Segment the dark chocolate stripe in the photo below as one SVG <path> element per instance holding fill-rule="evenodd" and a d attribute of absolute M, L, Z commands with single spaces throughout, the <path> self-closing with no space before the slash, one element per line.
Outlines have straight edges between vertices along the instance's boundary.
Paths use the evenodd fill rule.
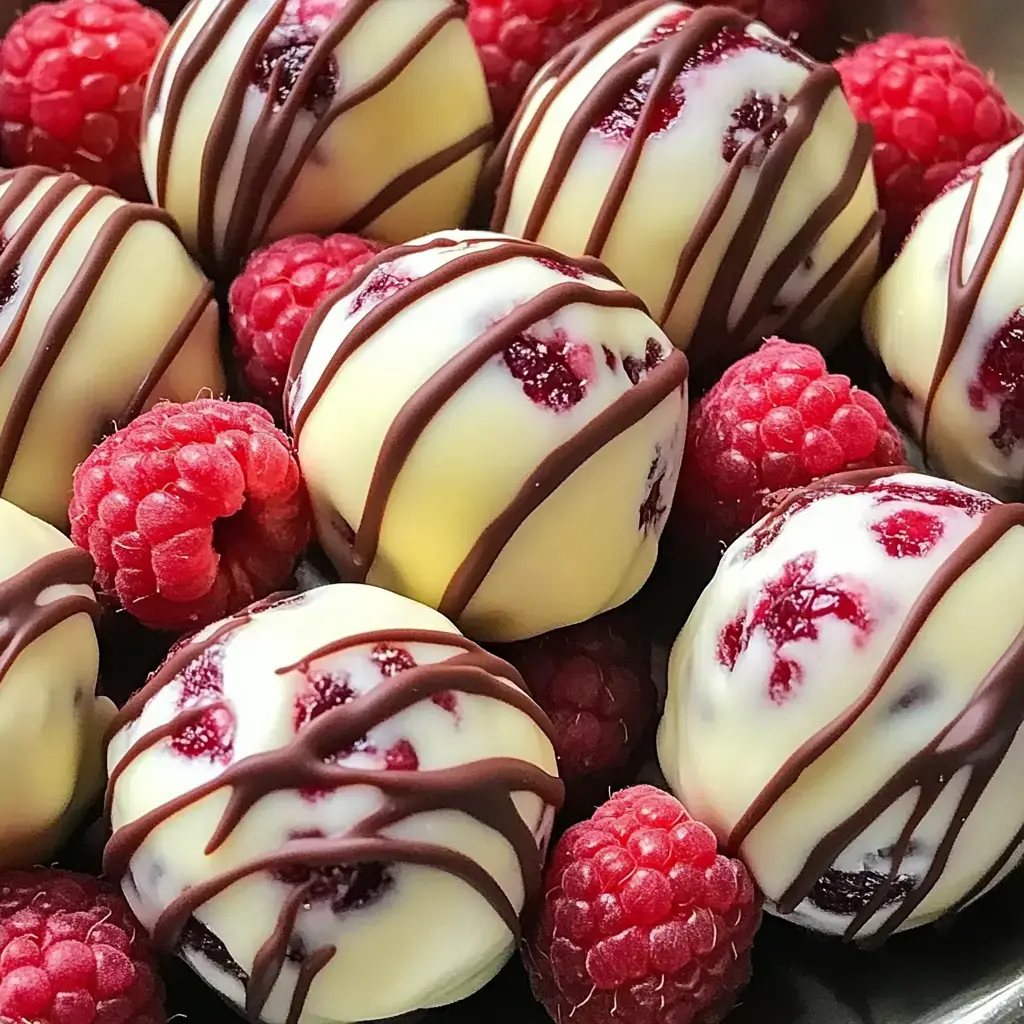
<path fill-rule="evenodd" d="M 94 597 L 81 594 L 66 595 L 46 603 L 40 603 L 39 598 L 46 589 L 57 586 L 91 585 L 95 569 L 92 558 L 86 552 L 76 548 L 66 548 L 44 556 L 0 583 L 0 614 L 2 621 L 0 628 L 0 684 L 16 660 L 31 644 L 58 625 L 78 614 L 85 614 L 96 620 L 99 615 L 99 606 Z"/>

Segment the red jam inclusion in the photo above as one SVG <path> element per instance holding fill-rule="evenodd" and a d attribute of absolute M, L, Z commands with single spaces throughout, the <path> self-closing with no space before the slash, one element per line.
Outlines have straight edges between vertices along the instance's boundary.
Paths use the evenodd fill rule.
<path fill-rule="evenodd" d="M 985 411 L 994 400 L 999 409 L 999 424 L 990 435 L 991 444 L 1002 453 L 1009 456 L 1021 444 L 1024 437 L 1024 309 L 1014 314 L 988 344 L 975 377 L 968 386 L 968 398 L 974 410 Z"/>

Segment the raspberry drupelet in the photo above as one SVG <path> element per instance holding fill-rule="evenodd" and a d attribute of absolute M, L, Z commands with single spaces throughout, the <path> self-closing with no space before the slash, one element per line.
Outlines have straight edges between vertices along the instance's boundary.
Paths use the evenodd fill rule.
<path fill-rule="evenodd" d="M 149 628 L 180 631 L 196 629 L 273 592 L 286 583 L 312 532 L 308 500 L 289 439 L 274 426 L 269 412 L 254 404 L 205 399 L 183 404 L 163 402 L 102 442 L 76 471 L 70 513 L 72 541 L 89 551 L 96 563 L 96 585 Z"/>
<path fill-rule="evenodd" d="M 679 550 L 711 562 L 762 514 L 764 499 L 772 492 L 798 487 L 834 473 L 855 469 L 900 465 L 904 462 L 901 438 L 877 399 L 853 385 L 847 376 L 829 373 L 823 355 L 812 346 L 794 344 L 775 338 L 731 367 L 699 403 L 689 423 L 687 444 L 669 529 Z"/>
<path fill-rule="evenodd" d="M 139 151 L 142 102 L 147 77 L 169 25 L 162 15 L 133 0 L 65 0 L 34 5 L 12 25 L 0 46 L 0 154 L 6 168 L 37 164 L 59 171 L 72 171 L 93 184 L 114 188 L 128 199 L 146 201 Z"/>
<path fill-rule="evenodd" d="M 349 234 L 335 234 L 322 239 L 312 234 L 300 234 L 281 239 L 252 254 L 229 290 L 229 311 L 235 354 L 243 377 L 253 398 L 272 412 L 280 421 L 283 388 L 292 354 L 301 332 L 321 299 L 330 292 L 345 285 L 384 245 Z"/>
<path fill-rule="evenodd" d="M 166 1017 L 163 1004 L 163 989 L 145 933 L 120 894 L 95 878 L 70 872 L 40 868 L 0 874 L 0 1021 L 40 1024 L 164 1024 Z"/>
<path fill-rule="evenodd" d="M 905 34 L 891 34 L 861 46 L 836 62 L 850 106 L 859 120 L 872 124 L 876 134 L 874 161 L 880 205 L 886 216 L 882 252 L 888 260 L 895 256 L 918 216 L 964 168 L 976 165 L 1021 133 L 1023 125 L 992 78 L 969 61 L 961 48 L 946 38 L 920 38 Z"/>
<path fill-rule="evenodd" d="M 652 786 L 642 785 L 618 792 L 589 819 L 568 829 L 553 852 L 545 883 L 546 896 L 539 925 L 523 953 L 533 990 L 555 1021 L 583 1024 L 709 1024 L 723 1019 L 750 975 L 750 949 L 761 918 L 761 900 L 743 863 L 720 855 L 713 830 L 692 819 L 676 798 Z"/>

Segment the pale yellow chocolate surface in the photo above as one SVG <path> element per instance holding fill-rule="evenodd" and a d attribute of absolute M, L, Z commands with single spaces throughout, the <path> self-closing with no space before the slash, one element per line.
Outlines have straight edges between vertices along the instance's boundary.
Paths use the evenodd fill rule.
<path fill-rule="evenodd" d="M 108 699 L 95 696 L 99 655 L 94 625 L 88 615 L 80 612 L 52 627 L 19 654 L 0 676 L 0 868 L 46 863 L 77 819 L 100 790 L 103 781 L 102 734 L 115 709 Z M 57 530 L 5 501 L 0 501 L 0 585 L 43 557 L 73 547 Z M 94 599 L 90 586 L 52 586 L 28 599 L 41 606 L 76 593 Z"/>
<path fill-rule="evenodd" d="M 73 472 L 123 413 L 209 284 L 170 229 L 160 222 L 134 219 L 106 260 L 95 248 L 129 204 L 79 182 L 35 228 L 17 268 L 17 286 L 0 311 L 0 423 L 9 422 L 19 393 L 31 397 L 31 410 L 1 496 L 61 528 L 66 527 Z M 151 392 L 147 405 L 159 399 L 190 401 L 202 393 L 220 395 L 225 386 L 218 350 L 218 313 L 212 297 L 179 352 Z M 25 237 L 19 231 L 51 189 L 68 179 L 50 175 L 41 179 L 0 225 L 9 247 Z M 84 302 L 57 358 L 37 389 L 31 381 L 32 365 L 45 345 L 64 334 L 68 305 L 76 295 Z M 28 168 L 0 184 L 0 202 L 33 170 Z M 94 288 L 83 287 L 82 278 L 89 266 L 103 267 Z"/>

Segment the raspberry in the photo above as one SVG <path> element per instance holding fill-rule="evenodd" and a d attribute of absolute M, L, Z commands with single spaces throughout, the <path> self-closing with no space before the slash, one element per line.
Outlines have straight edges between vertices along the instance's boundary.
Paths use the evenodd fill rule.
<path fill-rule="evenodd" d="M 584 822 L 570 827 L 556 847 L 545 881 L 546 898 L 537 931 L 528 941 L 525 960 L 535 994 L 555 1020 L 577 1024 L 707 1024 L 723 1019 L 750 975 L 750 950 L 761 916 L 761 899 L 744 864 L 718 854 L 716 836 L 707 826 L 692 819 L 675 797 L 643 784 L 618 793 Z"/>
<path fill-rule="evenodd" d="M 139 158 L 140 116 L 146 79 L 169 26 L 163 16 L 133 0 L 65 0 L 35 5 L 13 24 L 0 47 L 0 154 L 6 167 L 39 164 L 60 171 L 72 171 L 93 184 L 114 188 L 134 201 L 147 199 Z"/>
<path fill-rule="evenodd" d="M 554 727 L 556 753 L 570 796 L 581 802 L 599 792 L 607 794 L 609 786 L 623 783 L 653 724 L 656 712 L 656 694 L 652 676 L 651 649 L 625 612 L 615 611 L 584 623 L 505 646 L 499 653 L 520 671 L 533 697 L 547 713 Z"/>
<path fill-rule="evenodd" d="M 772 338 L 759 350 L 736 363 L 698 404 L 689 424 L 687 446 L 670 523 L 678 543 L 701 557 L 716 556 L 760 517 L 765 497 L 773 491 L 798 487 L 840 471 L 903 464 L 901 439 L 876 398 L 852 386 L 848 376 L 828 373 L 824 358 L 817 349 Z"/>
<path fill-rule="evenodd" d="M 147 626 L 167 630 L 195 629 L 225 616 L 284 585 L 310 536 L 312 519 L 290 440 L 274 426 L 268 412 L 253 404 L 204 399 L 184 404 L 162 403 L 103 441 L 76 471 L 70 511 L 72 540 L 92 554 L 97 566 L 96 585 Z"/>
<path fill-rule="evenodd" d="M 40 868 L 0 874 L 0 1020 L 30 1021 L 34 1024 L 91 1024 L 114 1020 L 123 1024 L 164 1024 L 163 989 L 144 931 L 119 893 L 97 879 L 65 871 Z"/>
<path fill-rule="evenodd" d="M 967 60 L 963 50 L 947 39 L 892 34 L 866 44 L 836 62 L 850 106 L 859 120 L 872 124 L 876 134 L 874 160 L 880 204 L 887 217 L 883 240 L 886 258 L 893 258 L 922 210 L 964 169 L 980 162 L 1022 132 L 1023 125 L 991 78 Z"/>
<path fill-rule="evenodd" d="M 469 0 L 468 27 L 477 47 L 488 85 L 495 120 L 499 130 L 507 125 L 532 78 L 538 69 L 566 45 L 578 38 L 595 25 L 628 6 L 634 0 Z"/>
<path fill-rule="evenodd" d="M 292 353 L 302 330 L 320 301 L 326 294 L 346 284 L 362 266 L 384 248 L 378 244 L 352 235 L 336 234 L 323 239 L 311 234 L 301 234 L 279 240 L 251 255 L 241 273 L 232 283 L 229 293 L 229 307 L 235 354 L 253 397 L 281 419 L 283 387 Z"/>

